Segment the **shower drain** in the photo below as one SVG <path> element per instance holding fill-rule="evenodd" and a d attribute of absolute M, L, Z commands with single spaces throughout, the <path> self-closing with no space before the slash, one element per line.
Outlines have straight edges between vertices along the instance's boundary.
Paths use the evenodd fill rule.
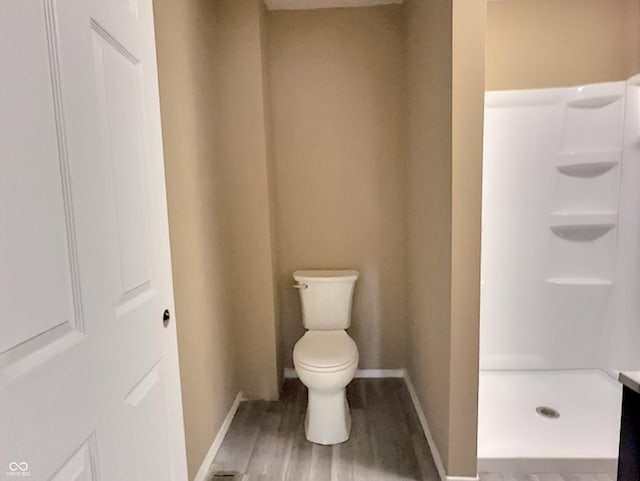
<path fill-rule="evenodd" d="M 540 406 L 536 408 L 536 411 L 540 416 L 551 419 L 556 419 L 560 417 L 560 413 L 557 410 L 547 406 Z"/>

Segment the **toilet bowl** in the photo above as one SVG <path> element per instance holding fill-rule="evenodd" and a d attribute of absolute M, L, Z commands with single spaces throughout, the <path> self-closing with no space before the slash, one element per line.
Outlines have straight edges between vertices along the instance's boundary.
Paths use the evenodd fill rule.
<path fill-rule="evenodd" d="M 308 389 L 308 402 L 305 420 L 305 432 L 307 440 L 319 444 L 329 445 L 343 442 L 349 439 L 351 423 L 345 388 L 353 378 L 358 364 L 358 351 L 355 343 L 345 330 L 350 326 L 352 297 L 356 280 L 360 276 L 356 270 L 305 270 L 295 272 L 293 276 L 297 283 L 293 286 L 300 290 L 303 324 L 307 331 L 295 344 L 293 352 L 293 364 L 300 380 Z"/>
<path fill-rule="evenodd" d="M 330 445 L 344 442 L 349 438 L 351 422 L 346 395 L 346 387 L 354 377 L 358 363 L 358 351 L 355 343 L 344 330 L 308 331 L 295 345 L 293 355 L 294 366 L 300 380 L 308 389 L 308 403 L 305 421 L 305 433 L 308 440 L 317 444 Z"/>

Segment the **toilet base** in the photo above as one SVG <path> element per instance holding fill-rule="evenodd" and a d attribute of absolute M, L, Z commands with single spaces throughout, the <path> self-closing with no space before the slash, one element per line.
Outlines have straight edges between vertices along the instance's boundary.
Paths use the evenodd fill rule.
<path fill-rule="evenodd" d="M 318 444 L 327 445 L 339 444 L 348 440 L 350 435 L 351 420 L 348 403 L 346 397 L 346 389 L 343 388 L 336 391 L 329 392 L 323 391 L 308 390 L 308 402 L 305 420 L 305 434 L 308 441 Z"/>

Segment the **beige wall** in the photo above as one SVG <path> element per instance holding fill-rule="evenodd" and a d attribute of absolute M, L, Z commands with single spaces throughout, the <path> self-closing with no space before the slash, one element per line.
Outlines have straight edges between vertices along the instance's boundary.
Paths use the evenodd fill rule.
<path fill-rule="evenodd" d="M 215 153 L 225 206 L 225 229 L 228 242 L 227 257 L 230 268 L 229 281 L 233 307 L 233 324 L 238 354 L 236 362 L 240 386 L 247 398 L 278 399 L 276 345 L 276 318 L 277 306 L 274 280 L 273 237 L 270 222 L 270 203 L 272 198 L 269 171 L 269 153 L 267 111 L 265 88 L 268 84 L 263 55 L 264 35 L 262 31 L 264 10 L 261 0 L 214 0 L 213 5 L 219 23 L 209 50 L 216 62 L 215 92 L 216 96 L 214 127 L 216 140 Z"/>
<path fill-rule="evenodd" d="M 405 5 L 407 24 L 408 146 L 407 165 L 407 241 L 409 341 L 407 367 L 441 456 L 446 463 L 448 455 L 450 363 L 451 205 L 451 64 L 452 6 L 450 0 L 435 0 L 429 3 L 418 0 L 407 0 Z"/>
<path fill-rule="evenodd" d="M 406 0 L 407 41 L 408 143 L 407 164 L 407 250 L 409 329 L 408 370 L 436 443 L 446 472 L 452 476 L 475 476 L 476 470 L 479 297 L 480 227 L 485 5 L 484 0 L 435 0 L 429 2 Z"/>
<path fill-rule="evenodd" d="M 406 348 L 404 230 L 404 152 L 405 144 L 404 85 L 404 36 L 401 6 L 268 12 L 275 179 L 277 203 L 275 210 L 278 242 L 278 277 L 282 330 L 280 349 L 283 364 L 290 366 L 293 345 L 303 332 L 298 294 L 292 287 L 292 271 L 303 268 L 355 268 L 362 273 L 356 287 L 351 333 L 357 343 L 360 354 L 359 368 L 404 368 Z"/>
<path fill-rule="evenodd" d="M 260 18 L 261 52 L 264 98 L 264 120 L 266 136 L 266 154 L 269 197 L 269 218 L 271 241 L 271 261 L 274 296 L 274 309 L 276 340 L 276 355 L 277 385 L 281 386 L 283 378 L 284 358 L 281 353 L 282 322 L 280 312 L 279 294 L 277 282 L 278 260 L 278 244 L 276 214 L 276 205 L 277 201 L 274 157 L 273 152 L 273 133 L 271 88 L 269 60 L 268 14 L 264 3 L 260 1 Z"/>
<path fill-rule="evenodd" d="M 622 80 L 640 71 L 640 2 L 636 0 L 507 0 L 488 2 L 486 85 L 488 90 L 538 88 L 577 85 L 596 82 Z"/>
<path fill-rule="evenodd" d="M 479 354 L 481 227 L 482 175 L 484 101 L 486 0 L 453 0 L 452 63 L 452 143 L 451 280 L 451 328 L 449 424 L 449 441 L 447 471 L 449 475 L 472 476 L 477 473 L 477 414 Z"/>
<path fill-rule="evenodd" d="M 154 0 L 162 120 L 176 312 L 189 479 L 193 479 L 223 421 L 239 388 L 235 370 L 234 342 L 231 327 L 231 304 L 227 289 L 226 252 L 221 219 L 225 207 L 219 195 L 213 152 L 214 143 L 210 131 L 214 112 L 211 82 L 214 59 L 210 53 L 215 21 L 209 0 Z"/>
<path fill-rule="evenodd" d="M 269 222 L 271 193 L 269 175 L 268 112 L 264 94 L 268 84 L 266 75 L 265 14 L 261 0 L 155 0 L 154 5 L 174 282 L 189 478 L 193 479 L 239 389 L 249 398 L 276 399 L 278 394 L 276 362 L 276 323 L 277 307 L 273 271 L 275 262 L 272 252 L 275 239 Z"/>

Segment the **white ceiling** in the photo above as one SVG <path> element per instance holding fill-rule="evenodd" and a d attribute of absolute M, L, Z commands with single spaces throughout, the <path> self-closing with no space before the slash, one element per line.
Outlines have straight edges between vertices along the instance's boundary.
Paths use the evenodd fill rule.
<path fill-rule="evenodd" d="M 390 4 L 399 4 L 404 0 L 264 0 L 268 10 L 285 10 L 308 9 L 336 8 L 357 7 L 363 7 Z"/>

